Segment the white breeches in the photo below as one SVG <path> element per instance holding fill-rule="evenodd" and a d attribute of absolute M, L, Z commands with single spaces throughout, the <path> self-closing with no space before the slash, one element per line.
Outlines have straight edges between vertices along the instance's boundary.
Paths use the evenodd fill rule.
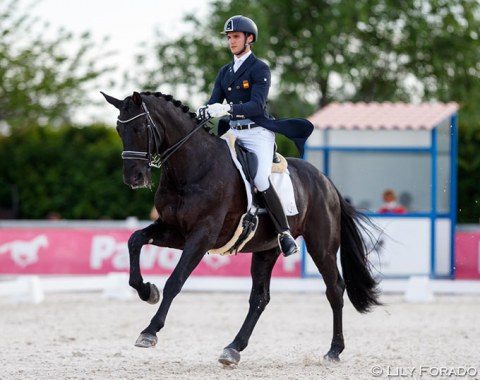
<path fill-rule="evenodd" d="M 254 179 L 254 184 L 257 189 L 262 192 L 268 189 L 270 185 L 269 178 L 271 173 L 275 139 L 275 133 L 262 127 L 256 127 L 251 129 L 241 130 L 230 129 L 229 132 L 236 136 L 237 139 L 249 150 L 255 153 L 258 158 L 258 168 L 257 173 Z"/>

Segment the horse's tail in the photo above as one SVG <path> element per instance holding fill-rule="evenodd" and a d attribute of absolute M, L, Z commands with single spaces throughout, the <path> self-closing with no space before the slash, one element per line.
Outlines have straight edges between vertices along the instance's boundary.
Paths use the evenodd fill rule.
<path fill-rule="evenodd" d="M 373 278 L 368 261 L 368 253 L 364 238 L 361 233 L 361 222 L 373 225 L 367 216 L 357 210 L 343 198 L 337 190 L 341 206 L 341 263 L 348 296 L 356 310 L 362 313 L 370 311 L 371 307 L 377 305 L 381 305 L 378 299 L 379 295 L 378 282 Z"/>

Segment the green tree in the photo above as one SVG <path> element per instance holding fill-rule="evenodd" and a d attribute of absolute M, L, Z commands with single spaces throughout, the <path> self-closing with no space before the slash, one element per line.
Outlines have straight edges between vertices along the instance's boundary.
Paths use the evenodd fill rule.
<path fill-rule="evenodd" d="M 443 101 L 455 100 L 466 103 L 479 91 L 480 49 L 478 30 L 480 18 L 480 2 L 472 0 L 428 0 L 424 1 L 364 0 L 270 0 L 220 1 L 212 1 L 208 18 L 202 19 L 194 15 L 188 15 L 184 21 L 190 25 L 190 32 L 172 41 L 160 35 L 156 47 L 157 64 L 144 78 L 143 84 L 153 89 L 165 84 L 188 89 L 189 95 L 200 94 L 205 98 L 210 91 L 218 68 L 231 59 L 225 40 L 220 33 L 227 18 L 235 14 L 250 15 L 259 26 L 259 40 L 254 46 L 255 54 L 268 61 L 276 76 L 271 97 L 278 100 L 283 96 L 288 103 L 288 94 L 294 92 L 303 100 L 308 96 L 314 99 L 317 106 L 322 106 L 333 100 L 392 101 L 407 101 L 416 97 L 426 100 L 437 99 Z M 284 107 L 277 107 L 280 116 L 284 116 L 281 111 Z"/>
<path fill-rule="evenodd" d="M 43 24 L 21 9 L 21 1 L 11 0 L 0 3 L 0 95 L 0 121 L 5 121 L 13 130 L 35 124 L 50 124 L 59 125 L 71 121 L 72 109 L 86 103 L 86 93 L 89 89 L 89 85 L 110 69 L 105 67 L 99 68 L 97 63 L 103 55 L 91 56 L 94 46 L 88 33 L 76 36 L 64 30 L 58 30 L 53 38 L 48 24 Z"/>
<path fill-rule="evenodd" d="M 458 195 L 458 221 L 461 223 L 480 223 L 480 193 L 478 183 L 478 174 L 480 171 L 480 157 L 479 153 L 480 139 L 480 128 L 472 129 L 465 128 L 460 130 L 459 137 L 459 145 L 463 148 L 459 151 L 458 168 Z"/>

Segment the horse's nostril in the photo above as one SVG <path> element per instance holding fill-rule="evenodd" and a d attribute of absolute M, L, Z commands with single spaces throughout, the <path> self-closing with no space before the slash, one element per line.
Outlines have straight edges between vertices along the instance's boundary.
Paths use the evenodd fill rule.
<path fill-rule="evenodd" d="M 145 186 L 147 182 L 146 175 L 146 174 L 141 171 L 136 171 L 138 172 L 134 172 L 130 178 L 130 185 L 137 187 L 141 187 Z"/>
<path fill-rule="evenodd" d="M 124 180 L 125 184 L 132 186 L 138 186 L 144 183 L 144 179 L 143 175 L 141 171 L 137 171 L 129 175 L 124 176 Z"/>

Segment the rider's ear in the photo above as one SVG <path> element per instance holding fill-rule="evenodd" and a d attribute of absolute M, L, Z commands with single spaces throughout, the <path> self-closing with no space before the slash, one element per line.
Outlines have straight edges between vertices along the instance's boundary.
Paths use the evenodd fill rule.
<path fill-rule="evenodd" d="M 101 91 L 100 91 L 103 96 L 104 96 L 108 103 L 112 104 L 115 107 L 120 110 L 122 106 L 123 102 L 123 101 L 120 100 L 106 94 Z"/>
<path fill-rule="evenodd" d="M 132 100 L 135 105 L 139 106 L 141 105 L 143 101 L 141 96 L 138 92 L 134 91 L 132 96 Z"/>

